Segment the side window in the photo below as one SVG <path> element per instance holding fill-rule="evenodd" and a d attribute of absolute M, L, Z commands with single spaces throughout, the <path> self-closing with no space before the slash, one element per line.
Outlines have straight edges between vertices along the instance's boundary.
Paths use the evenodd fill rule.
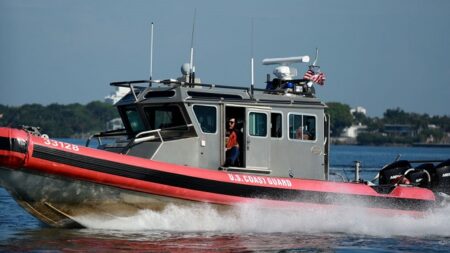
<path fill-rule="evenodd" d="M 282 128 L 283 130 L 282 121 L 282 114 L 280 113 L 271 113 L 271 137 L 274 138 L 281 138 L 282 136 Z"/>
<path fill-rule="evenodd" d="M 215 107 L 211 106 L 194 105 L 193 108 L 195 114 L 198 122 L 199 122 L 201 129 L 203 133 L 216 133 L 217 129 L 217 112 Z"/>
<path fill-rule="evenodd" d="M 267 135 L 267 115 L 264 113 L 250 112 L 249 117 L 249 135 L 253 136 L 266 137 Z"/>
<path fill-rule="evenodd" d="M 316 119 L 314 116 L 304 115 L 303 118 L 303 140 L 316 140 Z"/>
<path fill-rule="evenodd" d="M 309 115 L 293 114 L 289 114 L 289 139 L 298 140 L 316 140 L 316 117 L 314 116 Z"/>
<path fill-rule="evenodd" d="M 302 115 L 296 114 L 289 114 L 289 139 L 302 139 L 301 133 L 302 125 Z"/>

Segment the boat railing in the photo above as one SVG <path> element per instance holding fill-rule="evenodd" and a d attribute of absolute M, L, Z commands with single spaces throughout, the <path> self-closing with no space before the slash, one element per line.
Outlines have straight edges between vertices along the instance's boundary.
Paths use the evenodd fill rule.
<path fill-rule="evenodd" d="M 102 137 L 103 138 L 114 137 L 123 136 L 127 136 L 127 133 L 125 129 L 116 129 L 118 130 L 113 130 L 97 133 L 90 136 L 87 140 L 85 146 L 88 147 L 93 139 L 96 138 L 99 145 L 103 145 Z"/>
<path fill-rule="evenodd" d="M 190 128 L 193 127 L 193 124 L 186 124 L 186 125 L 170 127 L 168 128 L 162 128 L 151 130 L 140 132 L 133 137 L 133 139 L 131 139 L 123 150 L 124 153 L 126 153 L 134 146 L 141 143 L 150 141 L 159 140 L 160 144 L 158 145 L 162 145 L 165 141 L 162 134 L 160 133 L 163 131 L 168 131 L 180 129 L 180 127 L 186 128 Z"/>
<path fill-rule="evenodd" d="M 250 97 L 254 97 L 252 95 L 253 91 L 259 91 L 264 93 L 281 95 L 282 94 L 286 94 L 286 89 L 280 87 L 278 88 L 268 88 L 264 89 L 260 88 L 251 88 L 242 86 L 224 85 L 208 83 L 195 83 L 180 81 L 173 79 L 166 79 L 164 80 L 144 80 L 124 81 L 114 82 L 110 83 L 111 86 L 122 87 L 126 87 L 130 89 L 136 101 L 138 101 L 136 89 L 140 90 L 146 88 L 141 86 L 134 86 L 137 84 L 147 83 L 151 88 L 153 83 L 157 84 L 181 86 L 194 87 L 203 87 L 211 89 L 216 88 L 245 91 Z M 307 80 L 303 79 L 297 79 L 290 81 L 298 84 L 297 86 L 303 86 L 302 91 L 297 91 L 296 89 L 292 89 L 288 93 L 292 94 L 299 95 L 314 97 L 315 92 L 311 90 L 307 86 Z"/>
<path fill-rule="evenodd" d="M 144 131 L 137 134 L 136 135 L 133 139 L 134 140 L 130 141 L 129 146 L 132 146 L 143 142 L 155 140 L 158 137 L 161 143 L 165 142 L 164 141 L 163 138 L 161 134 L 161 129 L 156 129 L 154 130 Z M 155 132 L 156 134 L 156 135 L 154 134 Z"/>
<path fill-rule="evenodd" d="M 155 129 L 146 131 L 139 132 L 130 140 L 126 146 L 125 151 L 135 145 L 143 142 L 152 141 L 158 138 L 162 144 L 164 141 L 163 134 L 162 136 L 161 131 L 171 131 L 176 130 L 181 128 L 179 127 L 188 128 L 192 128 L 194 124 L 186 124 L 186 125 Z M 114 130 L 97 133 L 90 136 L 87 140 L 85 146 L 88 148 L 93 139 L 97 139 L 98 145 L 100 146 L 104 144 L 102 138 L 118 137 L 123 136 L 129 137 L 125 129 L 117 129 L 119 130 Z"/>
<path fill-rule="evenodd" d="M 241 86 L 224 85 L 204 83 L 193 83 L 175 80 L 173 79 L 167 79 L 163 80 L 143 80 L 125 81 L 113 82 L 109 84 L 112 86 L 121 87 L 125 87 L 130 88 L 136 99 L 138 99 L 137 98 L 134 91 L 135 88 L 141 89 L 145 87 L 137 86 L 133 86 L 136 84 L 144 83 L 148 83 L 150 88 L 151 87 L 153 83 L 162 84 L 166 85 L 173 84 L 183 86 L 193 87 L 195 86 L 199 87 L 214 88 L 219 88 L 230 89 L 241 90 L 246 92 L 250 92 L 250 88 Z"/>

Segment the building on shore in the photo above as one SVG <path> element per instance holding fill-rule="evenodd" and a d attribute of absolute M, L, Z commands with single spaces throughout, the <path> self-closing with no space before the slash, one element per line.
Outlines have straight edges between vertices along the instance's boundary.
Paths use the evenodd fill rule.
<path fill-rule="evenodd" d="M 367 111 L 364 107 L 360 106 L 355 107 L 357 108 L 352 108 L 350 111 L 350 112 L 352 115 L 356 113 L 360 113 L 364 115 L 368 114 L 367 113 Z"/>

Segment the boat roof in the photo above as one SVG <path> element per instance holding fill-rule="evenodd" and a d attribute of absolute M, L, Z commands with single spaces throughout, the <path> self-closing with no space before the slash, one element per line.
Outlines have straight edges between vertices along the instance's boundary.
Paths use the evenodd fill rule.
<path fill-rule="evenodd" d="M 297 92 L 292 90 L 282 89 L 263 89 L 248 87 L 199 83 L 190 83 L 169 79 L 167 80 L 141 80 L 114 82 L 110 84 L 113 86 L 130 88 L 130 93 L 122 98 L 116 105 L 117 106 L 139 103 L 167 103 L 168 101 L 181 102 L 190 102 L 223 103 L 252 104 L 290 106 L 298 105 L 325 108 L 327 106 L 316 97 L 314 92 Z M 290 81 L 306 87 L 306 80 L 299 79 Z M 148 86 L 142 86 L 142 84 L 148 84 Z"/>

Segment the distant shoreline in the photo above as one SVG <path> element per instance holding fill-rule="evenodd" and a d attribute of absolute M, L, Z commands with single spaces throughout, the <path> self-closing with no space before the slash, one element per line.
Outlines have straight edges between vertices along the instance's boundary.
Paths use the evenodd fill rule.
<path fill-rule="evenodd" d="M 433 147 L 446 148 L 450 148 L 450 144 L 446 144 L 432 143 L 413 143 L 412 146 L 415 147 Z"/>
<path fill-rule="evenodd" d="M 333 137 L 331 143 L 332 145 L 345 146 L 364 146 L 385 147 L 416 147 L 443 148 L 450 148 L 450 143 L 408 143 L 384 143 L 380 144 L 362 143 L 357 143 L 356 140 L 352 141 L 344 141 L 334 140 Z"/>

